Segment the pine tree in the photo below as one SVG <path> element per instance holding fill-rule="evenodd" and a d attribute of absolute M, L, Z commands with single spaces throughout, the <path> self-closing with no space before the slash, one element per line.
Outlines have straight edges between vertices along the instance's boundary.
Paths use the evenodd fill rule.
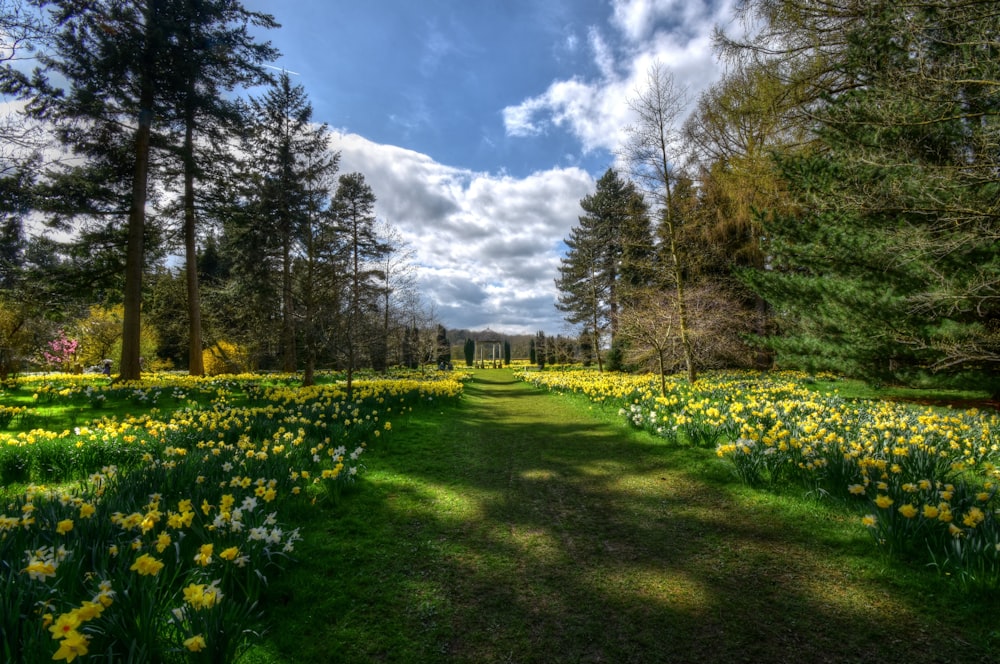
<path fill-rule="evenodd" d="M 44 69 L 37 71 L 30 85 L 34 95 L 27 108 L 35 118 L 55 123 L 56 136 L 69 150 L 89 163 L 73 170 L 81 174 L 110 176 L 111 184 L 103 187 L 102 196 L 117 213 L 127 218 L 124 282 L 124 313 L 121 357 L 119 371 L 121 380 L 137 380 L 140 376 L 140 315 L 145 257 L 146 214 L 154 122 L 164 111 L 164 96 L 177 53 L 170 48 L 170 22 L 172 5 L 170 0 L 147 0 L 124 4 L 106 0 L 84 4 L 66 1 L 54 3 L 50 10 L 53 24 L 60 26 L 49 51 L 39 56 Z M 122 127 L 132 127 L 125 136 Z"/>
<path fill-rule="evenodd" d="M 313 124 L 313 108 L 302 85 L 293 85 L 288 72 L 282 72 L 275 84 L 259 99 L 251 100 L 255 120 L 246 148 L 252 159 L 244 179 L 251 206 L 238 218 L 242 220 L 238 231 L 241 260 L 248 273 L 255 272 L 263 279 L 261 272 L 265 267 L 279 275 L 277 293 L 281 324 L 280 341 L 282 370 L 293 373 L 297 368 L 297 316 L 292 266 L 302 250 L 302 230 L 315 213 L 315 195 L 322 195 L 324 180 L 337 170 L 337 156 L 329 150 L 329 131 L 327 126 Z"/>
<path fill-rule="evenodd" d="M 843 52 L 835 64 L 836 79 L 852 83 L 815 112 L 821 152 L 787 157 L 779 163 L 800 211 L 777 215 L 766 232 L 773 239 L 771 269 L 754 273 L 750 282 L 780 312 L 784 335 L 772 343 L 783 360 L 813 369 L 827 368 L 877 380 L 932 381 L 1000 392 L 1000 268 L 995 240 L 1000 224 L 996 203 L 998 90 L 1000 77 L 995 36 L 1000 30 L 1000 14 L 983 11 L 985 4 L 941 0 L 910 7 L 881 1 L 867 8 L 862 18 L 848 12 L 839 17 L 849 28 Z"/>
<path fill-rule="evenodd" d="M 653 242 L 646 206 L 632 183 L 622 180 L 614 169 L 609 169 L 598 182 L 595 193 L 585 197 L 579 202 L 585 213 L 564 241 L 568 249 L 561 261 L 556 285 L 560 293 L 556 307 L 565 313 L 567 322 L 582 325 L 594 334 L 593 347 L 600 350 L 605 333 L 610 333 L 613 347 L 617 336 L 618 311 L 627 301 L 630 293 L 648 285 L 652 278 Z M 601 354 L 597 352 L 599 370 L 603 370 Z"/>
<path fill-rule="evenodd" d="M 198 229 L 196 183 L 208 176 L 207 160 L 226 160 L 217 146 L 238 129 L 243 121 L 238 104 L 223 95 L 239 86 L 254 85 L 266 79 L 261 63 L 274 59 L 278 54 L 268 43 L 257 43 L 249 33 L 249 26 L 272 28 L 278 26 L 270 15 L 247 11 L 240 3 L 229 0 L 185 0 L 178 4 L 178 14 L 174 15 L 176 39 L 174 43 L 179 52 L 173 73 L 171 102 L 174 119 L 183 135 L 178 153 L 182 166 L 183 194 L 183 234 L 187 301 L 189 374 L 203 376 L 202 353 L 202 335 L 197 238 Z"/>
<path fill-rule="evenodd" d="M 391 248 L 378 237 L 374 212 L 375 196 L 361 173 L 350 173 L 341 176 L 333 202 L 334 233 L 346 253 L 346 303 L 344 335 L 347 364 L 347 391 L 351 393 L 353 372 L 363 343 L 362 323 L 368 314 L 377 310 L 377 299 L 381 291 L 379 264 Z"/>

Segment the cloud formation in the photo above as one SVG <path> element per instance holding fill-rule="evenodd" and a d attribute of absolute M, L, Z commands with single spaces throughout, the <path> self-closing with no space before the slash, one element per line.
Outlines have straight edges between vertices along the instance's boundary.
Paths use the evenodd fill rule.
<path fill-rule="evenodd" d="M 554 128 L 569 132 L 579 140 L 584 151 L 606 150 L 613 154 L 617 153 L 625 138 L 625 129 L 633 119 L 627 101 L 644 87 L 649 68 L 656 62 L 662 63 L 672 71 L 679 86 L 687 89 L 692 99 L 718 76 L 718 68 L 711 50 L 711 35 L 714 26 L 732 13 L 730 2 L 689 2 L 685 0 L 613 0 L 610 25 L 591 27 L 588 40 L 592 61 L 599 75 L 589 79 L 578 76 L 552 82 L 545 91 L 503 109 L 504 124 L 508 137 L 523 138 L 540 135 Z"/>
<path fill-rule="evenodd" d="M 562 319 L 556 310 L 554 281 L 559 263 L 561 243 L 582 212 L 578 201 L 594 190 L 594 177 L 580 168 L 552 168 L 519 178 L 460 169 L 438 163 L 424 154 L 394 146 L 377 144 L 353 133 L 335 135 L 331 147 L 341 152 L 341 172 L 362 172 L 377 198 L 376 215 L 394 225 L 417 256 L 419 290 L 447 327 L 477 329 L 488 327 L 511 333 L 529 333 L 542 329 L 553 334 L 563 329 Z"/>
<path fill-rule="evenodd" d="M 342 154 L 342 171 L 362 171 L 377 196 L 377 214 L 398 228 L 417 254 L 420 291 L 447 327 L 479 329 L 486 327 L 514 333 L 529 333 L 543 328 L 548 334 L 567 330 L 556 307 L 555 285 L 564 239 L 578 222 L 580 199 L 593 191 L 596 174 L 574 167 L 554 167 L 520 178 L 450 167 L 418 152 L 376 143 L 346 132 L 333 141 Z M 632 119 L 627 100 L 644 87 L 650 67 L 657 61 L 671 69 L 679 86 L 687 88 L 692 99 L 719 75 L 710 42 L 713 27 L 732 13 L 731 0 L 696 2 L 681 0 L 612 0 L 609 21 L 588 27 L 585 41 L 574 34 L 554 36 L 553 51 L 566 53 L 587 48 L 592 72 L 549 81 L 547 88 L 499 111 L 508 140 L 541 141 L 558 132 L 570 136 L 584 155 L 616 154 L 626 138 L 626 128 Z"/>

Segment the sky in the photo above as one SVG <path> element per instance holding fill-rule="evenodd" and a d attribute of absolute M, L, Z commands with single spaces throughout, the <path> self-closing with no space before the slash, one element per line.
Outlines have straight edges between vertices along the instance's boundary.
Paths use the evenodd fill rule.
<path fill-rule="evenodd" d="M 246 8 L 272 14 L 282 28 L 259 32 L 283 54 L 273 65 L 291 72 L 292 82 L 303 86 L 314 108 L 314 119 L 331 127 L 331 147 L 340 152 L 340 173 L 361 172 L 377 197 L 376 216 L 395 227 L 416 256 L 418 286 L 425 303 L 445 327 L 519 333 L 574 334 L 555 306 L 557 292 L 554 283 L 570 229 L 578 223 L 580 199 L 594 191 L 596 180 L 615 163 L 615 153 L 631 120 L 627 101 L 643 89 L 650 66 L 659 60 L 693 99 L 720 75 L 721 68 L 710 47 L 713 27 L 732 28 L 733 0 L 362 0 L 348 3 L 329 0 L 242 0 Z"/>

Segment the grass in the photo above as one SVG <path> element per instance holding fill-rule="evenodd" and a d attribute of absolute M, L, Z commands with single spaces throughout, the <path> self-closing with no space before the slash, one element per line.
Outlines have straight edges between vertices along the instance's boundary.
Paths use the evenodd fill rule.
<path fill-rule="evenodd" d="M 545 394 L 514 380 L 509 371 L 478 371 L 459 408 L 416 416 L 370 452 L 365 479 L 336 506 L 299 513 L 305 539 L 296 546 L 298 562 L 270 582 L 265 608 L 272 625 L 264 641 L 241 661 L 253 664 L 278 664 L 309 661 L 374 662 L 986 662 L 1000 659 L 1000 631 L 992 597 L 968 595 L 927 570 L 882 559 L 855 516 L 837 506 L 795 496 L 751 491 L 743 487 L 710 450 L 671 446 L 621 424 L 617 417 L 578 399 Z"/>
<path fill-rule="evenodd" d="M 973 407 L 996 406 L 991 400 L 989 393 L 983 391 L 936 388 L 932 389 L 913 387 L 889 386 L 875 386 L 861 380 L 840 378 L 833 380 L 825 380 L 817 379 L 807 386 L 823 394 L 836 394 L 846 399 L 869 400 L 889 400 L 960 408 Z"/>

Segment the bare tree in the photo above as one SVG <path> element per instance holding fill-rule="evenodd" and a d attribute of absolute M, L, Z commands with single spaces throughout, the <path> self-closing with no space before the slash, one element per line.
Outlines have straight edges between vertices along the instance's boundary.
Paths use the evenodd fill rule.
<path fill-rule="evenodd" d="M 680 124 L 687 102 L 686 89 L 677 86 L 671 73 L 661 62 L 655 62 L 648 71 L 646 87 L 627 103 L 638 118 L 635 123 L 627 128 L 628 139 L 623 150 L 623 158 L 630 165 L 633 178 L 644 185 L 647 195 L 659 213 L 669 278 L 674 288 L 673 306 L 676 310 L 676 328 L 685 361 L 687 378 L 692 384 L 697 378 L 696 367 L 688 327 L 685 294 L 685 268 L 679 240 L 680 218 L 676 215 L 674 189 L 680 177 Z"/>
<path fill-rule="evenodd" d="M 399 230 L 383 219 L 376 224 L 376 234 L 389 250 L 378 259 L 377 269 L 380 281 L 379 293 L 380 305 L 380 337 L 377 341 L 381 357 L 375 358 L 373 352 L 372 364 L 377 367 L 378 361 L 382 364 L 384 370 L 388 370 L 389 343 L 393 318 L 400 318 L 399 304 L 405 300 L 407 293 L 413 292 L 415 285 L 415 271 L 414 267 L 415 251 L 404 240 Z"/>
<path fill-rule="evenodd" d="M 752 355 L 740 336 L 751 313 L 739 307 L 730 293 L 717 285 L 706 281 L 684 290 L 686 301 L 683 308 L 690 320 L 687 338 L 694 361 L 701 367 L 712 368 L 733 367 L 745 364 Z M 650 289 L 636 296 L 634 305 L 622 311 L 620 322 L 622 335 L 629 341 L 628 362 L 635 364 L 646 364 L 660 376 L 661 395 L 666 393 L 666 376 L 687 363 L 686 350 L 678 333 L 680 326 L 679 311 L 674 292 Z"/>

